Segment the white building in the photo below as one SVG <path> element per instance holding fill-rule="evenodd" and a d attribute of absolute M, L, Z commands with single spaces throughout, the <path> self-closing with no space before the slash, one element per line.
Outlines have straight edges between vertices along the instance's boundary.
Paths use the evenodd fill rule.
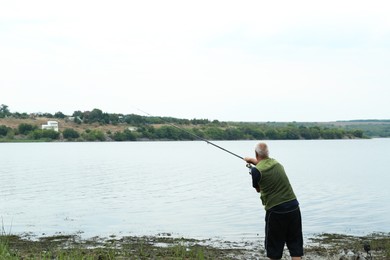
<path fill-rule="evenodd" d="M 58 126 L 58 122 L 56 121 L 48 121 L 46 125 L 42 125 L 42 129 L 50 129 L 58 132 L 59 130 Z"/>

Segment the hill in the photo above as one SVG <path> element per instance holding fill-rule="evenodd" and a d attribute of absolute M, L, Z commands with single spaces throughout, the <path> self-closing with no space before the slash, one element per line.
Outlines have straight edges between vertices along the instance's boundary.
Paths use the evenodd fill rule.
<path fill-rule="evenodd" d="M 40 129 L 42 125 L 46 124 L 49 121 L 53 121 L 53 120 L 58 122 L 60 131 L 69 128 L 74 129 L 80 133 L 84 132 L 88 129 L 94 129 L 99 130 L 105 132 L 112 131 L 110 132 L 122 131 L 127 127 L 124 125 L 116 125 L 108 124 L 104 125 L 97 123 L 83 124 L 79 124 L 73 121 L 67 119 L 53 118 L 42 117 L 32 118 L 21 119 L 15 118 L 0 118 L 0 125 L 4 125 L 13 129 L 17 129 L 20 124 L 30 124 L 35 126 Z"/>
<path fill-rule="evenodd" d="M 207 119 L 182 119 L 170 117 L 143 116 L 134 114 L 123 115 L 125 114 L 107 113 L 95 108 L 91 111 L 75 111 L 72 116 L 67 116 L 60 112 L 53 114 L 45 113 L 31 114 L 15 112 L 11 113 L 6 105 L 0 105 L 0 141 L 48 140 L 103 141 L 169 140 L 190 140 L 199 139 L 222 140 L 280 140 L 311 139 L 337 139 L 383 137 L 390 137 L 390 120 L 362 120 L 327 122 L 221 122 L 217 120 L 211 121 Z M 49 130 L 42 130 L 42 126 L 49 121 L 55 121 L 58 126 Z"/>
<path fill-rule="evenodd" d="M 10 117 L 0 118 L 0 141 L 49 141 L 53 140 L 96 141 L 126 141 L 149 140 L 193 140 L 198 139 L 221 140 L 285 140 L 308 139 L 340 139 L 363 138 L 374 136 L 373 133 L 379 136 L 386 136 L 390 127 L 389 123 L 385 123 L 385 128 L 374 132 L 373 128 L 378 130 L 378 124 L 364 124 L 370 128 L 361 131 L 360 124 L 344 122 L 315 123 L 283 122 L 252 123 L 240 122 L 224 122 L 193 119 L 189 120 L 172 118 L 162 118 L 144 117 L 137 115 L 129 115 L 124 117 L 120 116 L 121 121 L 107 122 L 76 117 L 55 118 L 49 117 L 34 117 L 20 118 Z M 40 130 L 49 120 L 58 122 L 58 132 L 51 130 Z"/>
<path fill-rule="evenodd" d="M 363 131 L 365 135 L 369 136 L 370 137 L 390 137 L 390 120 L 384 120 L 372 119 L 370 120 L 361 120 L 341 121 L 333 122 L 333 124 L 337 127 L 342 127 L 347 130 L 354 130 L 358 129 Z"/>

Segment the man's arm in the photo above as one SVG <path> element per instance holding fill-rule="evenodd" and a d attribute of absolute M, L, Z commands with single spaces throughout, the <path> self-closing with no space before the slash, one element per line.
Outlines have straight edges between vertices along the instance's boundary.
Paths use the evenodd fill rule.
<path fill-rule="evenodd" d="M 255 167 L 252 167 L 251 170 L 252 181 L 252 185 L 256 190 L 259 194 L 260 192 L 260 190 L 259 183 L 261 179 L 261 174 L 259 170 Z"/>
<path fill-rule="evenodd" d="M 251 164 L 256 165 L 258 164 L 258 160 L 256 158 L 246 157 L 244 159 L 247 163 Z"/>

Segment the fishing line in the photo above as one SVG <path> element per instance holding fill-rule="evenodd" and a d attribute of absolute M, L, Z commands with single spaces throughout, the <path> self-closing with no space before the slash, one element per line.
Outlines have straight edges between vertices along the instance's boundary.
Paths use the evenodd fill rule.
<path fill-rule="evenodd" d="M 159 118 L 163 121 L 169 125 L 187 133 L 194 137 L 207 143 L 228 153 L 245 161 L 245 159 L 241 156 L 237 155 L 237 154 L 230 151 L 212 142 L 189 131 L 174 124 L 166 121 L 164 120 L 160 117 L 157 118 Z M 152 117 L 156 117 L 138 108 L 134 107 L 134 108 L 147 115 Z"/>

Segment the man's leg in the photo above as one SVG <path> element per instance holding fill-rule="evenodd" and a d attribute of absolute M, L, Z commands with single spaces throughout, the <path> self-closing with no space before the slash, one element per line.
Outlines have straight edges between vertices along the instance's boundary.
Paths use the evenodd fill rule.
<path fill-rule="evenodd" d="M 267 257 L 271 259 L 282 259 L 283 251 L 285 243 L 285 230 L 282 225 L 284 221 L 283 214 L 279 214 L 272 212 L 267 212 L 266 215 L 265 241 L 265 248 L 267 253 Z"/>
<path fill-rule="evenodd" d="M 304 255 L 303 249 L 303 244 L 302 223 L 300 210 L 298 207 L 298 209 L 292 212 L 288 213 L 289 220 L 288 229 L 287 239 L 286 243 L 293 260 L 297 260 L 302 258 L 300 257 Z"/>

